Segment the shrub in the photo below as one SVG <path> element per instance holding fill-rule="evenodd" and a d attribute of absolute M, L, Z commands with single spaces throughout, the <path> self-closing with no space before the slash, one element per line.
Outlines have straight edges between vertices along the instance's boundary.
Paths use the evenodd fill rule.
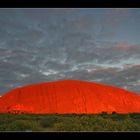
<path fill-rule="evenodd" d="M 39 120 L 40 124 L 43 128 L 47 128 L 52 126 L 55 122 L 59 122 L 59 121 L 58 117 L 51 115 L 53 116 L 48 116 L 41 119 L 40 118 L 40 122 Z"/>
<path fill-rule="evenodd" d="M 10 122 L 12 123 L 5 125 L 7 126 L 5 130 L 6 131 L 39 131 L 40 129 L 40 127 L 38 123 L 29 121 L 21 120 L 15 120 L 14 122 Z"/>
<path fill-rule="evenodd" d="M 92 114 L 88 115 L 84 114 L 76 115 L 77 114 L 60 115 L 56 114 L 52 115 L 46 114 L 43 115 L 39 114 L 38 115 L 34 114 L 18 114 L 20 115 L 14 114 L 0 114 L 0 131 L 140 131 L 140 114 L 108 114 L 105 113 L 101 114 Z"/>

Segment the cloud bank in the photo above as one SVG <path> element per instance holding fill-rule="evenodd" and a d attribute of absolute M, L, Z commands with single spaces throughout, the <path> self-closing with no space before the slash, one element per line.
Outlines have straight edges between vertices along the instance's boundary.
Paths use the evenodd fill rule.
<path fill-rule="evenodd" d="M 120 11 L 116 9 L 110 9 L 113 11 L 111 15 L 109 13 L 109 9 L 100 10 L 96 9 L 25 9 L 0 9 L 0 26 L 2 27 L 0 30 L 0 95 L 16 87 L 34 83 L 52 81 L 60 79 L 75 79 L 99 82 L 100 83 L 112 85 L 124 88 L 136 92 L 140 94 L 140 54 L 140 43 L 133 43 L 133 41 L 124 39 L 120 40 L 118 38 L 119 31 L 123 35 L 126 31 L 123 26 L 123 24 L 127 24 L 127 19 L 134 19 L 133 12 L 127 9 Z M 115 15 L 115 19 L 111 20 Z M 124 29 L 122 33 L 122 28 Z M 128 27 L 129 30 L 130 25 Z"/>

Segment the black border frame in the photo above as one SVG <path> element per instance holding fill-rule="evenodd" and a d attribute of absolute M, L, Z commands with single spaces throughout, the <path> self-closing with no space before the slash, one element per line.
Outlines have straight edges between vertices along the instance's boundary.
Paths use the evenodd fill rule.
<path fill-rule="evenodd" d="M 70 139 L 70 140 L 73 139 L 87 139 L 89 138 L 94 139 L 98 138 L 96 139 L 106 139 L 107 137 L 107 140 L 110 139 L 118 139 L 116 140 L 121 139 L 130 139 L 128 138 L 136 139 L 134 138 L 139 139 L 140 137 L 140 133 L 138 132 L 1 132 L 0 135 L 1 138 L 7 139 L 9 137 L 11 139 L 15 139 L 17 138 L 18 140 L 21 139 L 40 139 L 40 140 L 45 138 L 46 139 L 60 139 L 60 140 L 64 138 L 65 140 Z"/>
<path fill-rule="evenodd" d="M 82 8 L 86 7 L 93 8 L 93 7 L 98 8 L 129 8 L 133 7 L 138 8 L 140 7 L 139 2 L 138 0 L 132 0 L 134 1 L 126 0 L 1 0 L 0 3 L 0 8 L 75 8 Z"/>
<path fill-rule="evenodd" d="M 4 1 L 0 1 L 0 8 L 139 8 L 140 6 L 138 0 L 129 1 L 123 0 L 76 0 L 72 1 L 72 0 L 69 1 L 67 0 L 24 0 L 2 0 Z M 30 139 L 34 138 L 39 139 L 45 138 L 48 139 L 55 139 L 53 138 L 59 139 L 63 139 L 61 138 L 68 139 L 87 139 L 91 137 L 91 138 L 96 139 L 94 138 L 101 139 L 99 138 L 108 139 L 112 138 L 121 139 L 119 138 L 123 139 L 132 138 L 132 139 L 140 137 L 140 132 L 16 132 L 12 131 L 14 132 L 0 132 L 0 138 L 3 139 L 1 138 L 7 139 L 8 137 L 11 139 Z"/>

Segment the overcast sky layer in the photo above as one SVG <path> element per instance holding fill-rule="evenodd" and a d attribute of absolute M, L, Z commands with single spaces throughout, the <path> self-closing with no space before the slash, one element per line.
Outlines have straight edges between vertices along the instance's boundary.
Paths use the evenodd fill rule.
<path fill-rule="evenodd" d="M 65 8 L 61 9 L 54 8 L 42 9 L 22 9 L 0 9 L 0 95 L 2 95 L 14 88 L 34 83 L 46 82 L 63 79 L 76 79 L 96 82 L 115 86 L 127 89 L 140 94 L 140 9 L 104 8 L 95 8 L 91 9 L 81 8 L 73 8 L 69 9 Z"/>

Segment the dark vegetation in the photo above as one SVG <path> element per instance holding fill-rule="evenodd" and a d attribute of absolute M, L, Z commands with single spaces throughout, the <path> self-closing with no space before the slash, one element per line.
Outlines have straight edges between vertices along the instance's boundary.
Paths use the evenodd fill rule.
<path fill-rule="evenodd" d="M 74 114 L 64 115 L 57 115 L 59 114 L 51 115 L 44 115 L 26 114 L 0 114 L 0 131 L 140 131 L 140 114 L 135 113 L 131 114 L 116 114 L 115 112 L 111 114 L 107 114 L 104 112 L 101 114 L 95 115 L 87 115 L 83 114 L 79 115 Z"/>

